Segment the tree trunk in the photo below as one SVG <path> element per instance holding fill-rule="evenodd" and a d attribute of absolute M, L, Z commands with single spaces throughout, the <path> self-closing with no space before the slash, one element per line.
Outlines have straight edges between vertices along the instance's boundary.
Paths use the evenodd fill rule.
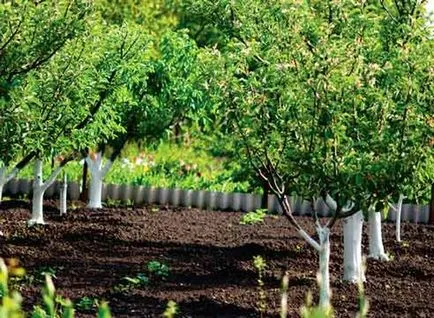
<path fill-rule="evenodd" d="M 101 171 L 99 170 L 90 169 L 91 177 L 90 187 L 89 192 L 89 199 L 88 208 L 102 208 L 102 189 L 103 181 L 101 175 Z"/>
<path fill-rule="evenodd" d="M 434 224 L 434 182 L 431 186 L 431 196 L 430 207 L 429 220 L 429 224 Z"/>
<path fill-rule="evenodd" d="M 8 174 L 7 175 L 7 170 L 8 170 L 6 166 L 2 166 L 0 169 L 0 202 L 2 201 L 2 197 L 4 186 L 17 175 L 20 169 L 16 167 Z"/>
<path fill-rule="evenodd" d="M 28 222 L 29 226 L 36 224 L 44 224 L 43 215 L 43 198 L 44 194 L 47 189 L 55 180 L 57 176 L 60 172 L 66 162 L 61 164 L 52 173 L 45 183 L 43 181 L 43 172 L 42 168 L 43 164 L 42 160 L 38 159 L 35 161 L 34 172 L 33 190 L 32 207 L 32 214 L 31 218 Z"/>
<path fill-rule="evenodd" d="M 389 259 L 384 250 L 382 238 L 382 234 L 381 213 L 379 212 L 369 212 L 369 257 L 379 260 L 385 261 L 389 260 Z"/>
<path fill-rule="evenodd" d="M 91 178 L 89 193 L 89 199 L 88 208 L 102 208 L 102 192 L 103 180 L 105 176 L 111 167 L 113 162 L 109 158 L 103 168 L 102 165 L 102 152 L 98 152 L 94 161 L 89 155 L 86 159 L 88 163 L 88 168 L 90 172 Z"/>
<path fill-rule="evenodd" d="M 4 185 L 6 184 L 6 172 L 7 170 L 5 166 L 1 166 L 3 167 L 0 167 L 0 202 L 2 201 L 2 197 Z"/>
<path fill-rule="evenodd" d="M 401 193 L 400 195 L 396 210 L 396 240 L 398 243 L 401 242 L 401 216 L 403 201 L 404 197 Z"/>
<path fill-rule="evenodd" d="M 31 218 L 28 222 L 29 225 L 40 224 L 44 224 L 43 215 L 43 199 L 44 191 L 43 189 L 42 160 L 38 159 L 35 161 L 34 170 L 33 192 L 32 205 L 32 214 Z"/>
<path fill-rule="evenodd" d="M 67 186 L 68 188 L 67 181 L 67 177 L 65 173 L 63 184 L 62 182 L 62 184 L 60 188 L 59 205 L 60 215 L 66 215 L 67 211 Z"/>
<path fill-rule="evenodd" d="M 264 182 L 262 187 L 263 193 L 261 199 L 261 208 L 263 209 L 267 209 L 268 207 L 268 187 Z"/>
<path fill-rule="evenodd" d="M 82 190 L 80 194 L 80 200 L 84 202 L 86 202 L 88 199 L 88 193 L 87 182 L 88 168 L 88 164 L 86 160 L 85 160 L 83 165 L 82 182 Z"/>
<path fill-rule="evenodd" d="M 344 239 L 344 275 L 343 279 L 350 282 L 354 283 L 358 282 L 361 278 L 363 282 L 365 279 L 364 274 L 362 268 L 362 251 L 361 247 L 362 237 L 363 219 L 363 215 L 361 211 L 359 211 L 351 216 L 344 219 L 343 223 Z"/>
<path fill-rule="evenodd" d="M 319 295 L 319 304 L 321 308 L 328 309 L 331 307 L 330 300 L 331 296 L 330 285 L 329 269 L 330 249 L 330 242 L 329 238 L 330 236 L 330 232 L 328 228 L 317 229 L 320 241 L 319 262 L 319 267 L 318 278 L 320 290 Z"/>

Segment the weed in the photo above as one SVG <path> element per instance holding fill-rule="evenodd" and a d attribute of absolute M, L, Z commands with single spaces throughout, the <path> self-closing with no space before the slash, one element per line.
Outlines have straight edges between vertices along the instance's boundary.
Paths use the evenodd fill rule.
<path fill-rule="evenodd" d="M 407 241 L 402 241 L 401 244 L 402 247 L 407 248 L 410 246 L 409 242 Z"/>
<path fill-rule="evenodd" d="M 98 307 L 98 311 L 97 318 L 111 318 L 111 312 L 110 310 L 107 302 L 101 302 Z"/>
<path fill-rule="evenodd" d="M 149 261 L 147 265 L 147 269 L 150 275 L 150 276 L 159 278 L 164 280 L 165 279 L 169 276 L 169 268 L 166 264 L 158 262 L 159 261 Z"/>
<path fill-rule="evenodd" d="M 312 303 L 312 295 L 310 291 L 309 291 L 307 295 L 305 304 L 301 309 L 301 317 L 304 318 L 329 318 L 333 317 L 333 313 L 332 308 L 326 308 L 319 306 L 313 306 Z"/>
<path fill-rule="evenodd" d="M 112 207 L 117 207 L 121 206 L 122 202 L 121 200 L 117 200 L 109 198 L 108 197 L 105 201 L 105 205 L 107 208 Z"/>
<path fill-rule="evenodd" d="M 165 312 L 164 310 L 163 317 L 166 318 L 175 318 L 179 311 L 179 308 L 175 301 L 170 300 L 167 304 L 166 307 Z"/>
<path fill-rule="evenodd" d="M 160 209 L 156 207 L 152 207 L 150 211 L 151 215 L 152 214 L 159 212 Z"/>
<path fill-rule="evenodd" d="M 91 297 L 83 296 L 85 297 L 80 298 L 76 304 L 76 306 L 78 309 L 88 311 L 92 309 L 97 306 L 98 302 L 97 299 L 95 299 Z"/>
<path fill-rule="evenodd" d="M 52 267 L 48 266 L 43 266 L 38 268 L 36 274 L 36 278 L 41 280 L 42 282 L 48 274 L 51 278 L 57 278 L 56 275 L 56 269 Z"/>
<path fill-rule="evenodd" d="M 267 214 L 267 210 L 265 209 L 257 209 L 257 210 L 250 212 L 247 213 L 242 216 L 239 223 L 245 225 L 250 225 L 264 222 L 264 219 Z"/>
<path fill-rule="evenodd" d="M 260 256 L 255 256 L 253 259 L 253 263 L 254 267 L 257 271 L 258 277 L 257 281 L 258 285 L 257 289 L 258 289 L 259 298 L 257 304 L 259 312 L 261 317 L 264 317 L 266 313 L 267 305 L 267 300 L 266 293 L 264 289 L 264 284 L 263 277 L 266 266 L 266 261 Z"/>
<path fill-rule="evenodd" d="M 165 264 L 158 261 L 151 261 L 147 263 L 146 272 L 147 270 L 147 275 L 143 273 L 139 273 L 135 276 L 131 277 L 130 276 L 126 276 L 122 278 L 122 282 L 114 287 L 115 292 L 125 293 L 135 289 L 140 288 L 147 287 L 151 283 L 155 282 L 159 280 L 165 280 L 169 275 L 169 267 Z"/>
<path fill-rule="evenodd" d="M 122 278 L 122 283 L 119 284 L 114 287 L 115 292 L 125 293 L 137 288 L 145 287 L 149 285 L 149 278 L 145 275 L 142 273 L 140 273 L 133 277 L 126 276 Z"/>

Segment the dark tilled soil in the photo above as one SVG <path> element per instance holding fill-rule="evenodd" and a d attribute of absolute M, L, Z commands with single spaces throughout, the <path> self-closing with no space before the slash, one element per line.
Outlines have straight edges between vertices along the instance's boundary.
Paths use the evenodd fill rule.
<path fill-rule="evenodd" d="M 0 228 L 4 234 L 0 238 L 0 256 L 4 258 L 17 257 L 35 278 L 44 266 L 56 269 L 55 284 L 59 293 L 74 300 L 85 296 L 108 300 L 115 317 L 159 317 L 163 311 L 168 300 L 176 301 L 185 317 L 255 317 L 259 315 L 257 309 L 258 293 L 257 274 L 252 265 L 253 256 L 260 255 L 265 258 L 268 266 L 264 278 L 267 297 L 267 316 L 278 316 L 280 300 L 279 293 L 280 281 L 285 270 L 290 273 L 289 301 L 291 317 L 297 317 L 308 291 L 312 291 L 315 302 L 317 293 L 316 276 L 318 262 L 316 253 L 295 235 L 284 217 L 268 217 L 263 225 L 244 226 L 239 224 L 241 213 L 215 212 L 163 207 L 115 208 L 90 211 L 77 204 L 67 217 L 59 218 L 53 202 L 46 202 L 45 209 L 47 225 L 27 229 L 25 222 L 30 216 L 30 206 L 27 202 L 7 201 L 0 205 Z M 403 224 L 402 233 L 404 243 L 400 246 L 394 242 L 394 226 L 386 223 L 383 228 L 385 248 L 393 256 L 390 262 L 367 261 L 366 294 L 370 302 L 370 317 L 434 317 L 434 226 Z M 357 307 L 357 287 L 342 282 L 342 241 L 341 228 L 338 224 L 332 231 L 331 275 L 333 295 L 332 301 L 338 317 L 354 317 Z M 166 263 L 170 268 L 170 276 L 164 281 L 155 280 L 149 286 L 122 293 L 113 290 L 124 277 L 146 272 L 146 264 L 152 260 Z M 27 308 L 40 301 L 40 293 L 36 282 L 19 285 Z M 300 222 L 313 234 L 311 218 L 300 218 Z M 92 317 L 95 313 L 78 311 L 78 317 Z M 367 252 L 367 237 L 364 236 L 364 251 Z"/>

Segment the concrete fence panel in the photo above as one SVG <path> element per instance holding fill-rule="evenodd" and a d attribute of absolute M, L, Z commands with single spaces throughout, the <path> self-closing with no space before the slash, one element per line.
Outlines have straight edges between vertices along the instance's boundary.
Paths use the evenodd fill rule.
<path fill-rule="evenodd" d="M 217 210 L 227 210 L 248 212 L 261 208 L 262 196 L 257 194 L 237 193 L 231 193 L 178 189 L 155 188 L 142 186 L 119 185 L 111 184 L 103 184 L 102 195 L 103 200 L 131 200 L 138 204 L 145 203 L 189 207 L 194 207 L 202 209 Z M 423 205 L 402 204 L 401 220 L 404 222 L 419 223 L 429 223 L 429 206 Z M 31 197 L 32 193 L 32 180 L 13 179 L 4 186 L 4 195 L 13 197 L 24 196 Z M 310 202 L 297 197 L 289 197 L 291 207 L 295 215 L 303 216 L 312 214 L 312 206 Z M 68 200 L 78 200 L 80 196 L 80 185 L 76 182 L 68 182 Z M 270 212 L 277 213 L 282 213 L 281 208 L 276 196 L 269 194 L 267 202 L 267 208 Z M 314 205 L 316 210 L 320 216 L 331 216 L 331 211 L 321 198 L 315 201 Z M 61 183 L 56 180 L 47 190 L 45 194 L 45 198 L 58 198 Z M 396 221 L 396 212 L 390 208 L 385 220 L 392 222 Z"/>

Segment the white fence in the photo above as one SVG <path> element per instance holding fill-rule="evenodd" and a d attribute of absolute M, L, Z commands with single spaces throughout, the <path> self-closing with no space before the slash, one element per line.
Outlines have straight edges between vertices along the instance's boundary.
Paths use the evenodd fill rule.
<path fill-rule="evenodd" d="M 261 208 L 261 195 L 256 194 L 238 193 L 230 193 L 206 191 L 177 189 L 153 188 L 142 186 L 118 185 L 109 184 L 103 186 L 103 200 L 109 199 L 113 200 L 132 201 L 137 204 L 145 203 L 186 207 L 194 207 L 202 209 L 234 211 L 251 211 Z M 401 219 L 412 223 L 429 223 L 429 205 L 415 205 L 409 204 L 403 204 Z M 19 180 L 13 179 L 4 187 L 4 195 L 13 197 L 26 196 L 32 194 L 32 180 Z M 296 215 L 307 215 L 311 214 L 312 210 L 310 202 L 291 198 L 290 201 Z M 68 199 L 73 200 L 78 200 L 80 193 L 80 185 L 75 182 L 68 182 Z M 45 194 L 45 198 L 59 197 L 60 183 L 56 182 L 48 188 Z M 274 212 L 280 212 L 280 207 L 277 198 L 273 195 L 268 195 L 268 210 Z M 330 211 L 321 198 L 315 204 L 315 208 L 321 216 L 330 216 Z M 390 221 L 395 221 L 396 217 L 396 212 L 392 209 L 390 209 L 386 219 Z"/>

